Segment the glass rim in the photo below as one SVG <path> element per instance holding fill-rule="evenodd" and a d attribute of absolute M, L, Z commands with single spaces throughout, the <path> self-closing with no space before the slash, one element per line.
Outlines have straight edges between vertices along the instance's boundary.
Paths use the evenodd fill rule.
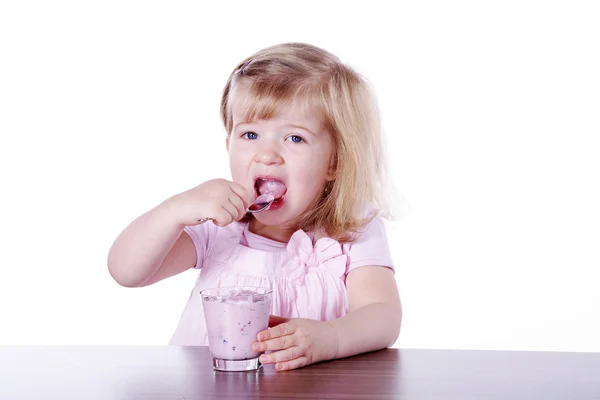
<path fill-rule="evenodd" d="M 260 286 L 225 286 L 223 287 L 214 287 L 202 289 L 199 293 L 201 295 L 205 295 L 213 291 L 217 292 L 235 289 L 246 289 L 253 290 L 257 292 L 257 294 L 264 295 L 268 295 L 273 293 L 273 289 L 271 288 Z M 209 294 L 218 296 L 220 294 Z M 257 291 L 257 289 L 261 291 Z"/>

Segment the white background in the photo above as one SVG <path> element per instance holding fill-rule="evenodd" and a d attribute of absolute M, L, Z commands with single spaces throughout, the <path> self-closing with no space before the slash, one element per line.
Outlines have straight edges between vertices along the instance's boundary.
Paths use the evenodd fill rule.
<path fill-rule="evenodd" d="M 192 271 L 143 289 L 128 289 L 118 286 L 107 273 L 106 258 L 111 243 L 128 222 L 169 196 L 214 177 L 230 177 L 218 110 L 221 89 L 235 64 L 258 49 L 281 42 L 304 41 L 329 49 L 369 78 L 377 90 L 390 152 L 394 182 L 401 201 L 402 219 L 389 225 L 389 236 L 404 308 L 403 328 L 396 347 L 417 348 L 600 351 L 600 23 L 597 1 L 468 1 L 360 2 L 235 2 L 79 1 L 5 1 L 0 6 L 0 163 L 2 194 L 0 198 L 0 344 L 167 344 L 196 277 Z"/>

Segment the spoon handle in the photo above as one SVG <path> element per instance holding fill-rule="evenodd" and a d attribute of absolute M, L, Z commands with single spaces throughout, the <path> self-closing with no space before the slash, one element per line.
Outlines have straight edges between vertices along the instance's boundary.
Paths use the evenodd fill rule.
<path fill-rule="evenodd" d="M 257 197 L 254 203 L 248 207 L 246 211 L 249 213 L 258 213 L 266 210 L 270 207 L 274 200 L 273 196 L 269 194 L 264 194 L 266 195 L 261 195 Z M 213 218 L 198 218 L 199 225 L 209 220 L 213 220 Z"/>

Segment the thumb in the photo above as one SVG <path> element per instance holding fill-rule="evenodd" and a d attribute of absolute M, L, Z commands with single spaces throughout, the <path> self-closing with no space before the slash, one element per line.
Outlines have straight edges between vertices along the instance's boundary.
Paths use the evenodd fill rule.
<path fill-rule="evenodd" d="M 273 327 L 286 322 L 290 320 L 289 319 L 283 317 L 271 315 L 269 319 L 269 327 Z"/>

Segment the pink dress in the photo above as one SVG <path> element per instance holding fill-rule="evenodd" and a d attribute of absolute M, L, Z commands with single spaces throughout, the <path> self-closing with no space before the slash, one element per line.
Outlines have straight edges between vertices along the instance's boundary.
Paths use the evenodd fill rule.
<path fill-rule="evenodd" d="M 287 244 L 265 238 L 248 231 L 248 224 L 237 222 L 221 228 L 210 222 L 185 228 L 196 248 L 198 268 L 200 272 L 170 344 L 175 345 L 208 345 L 200 291 L 206 288 L 234 286 L 257 286 L 271 288 L 273 292 L 272 314 L 289 318 L 307 318 L 319 320 L 330 320 L 344 316 L 349 310 L 345 278 L 350 271 L 361 266 L 380 265 L 394 269 L 389 250 L 383 221 L 377 216 L 355 242 L 341 245 L 336 240 L 326 237 L 314 241 L 314 236 L 301 230 L 296 231 Z"/>

